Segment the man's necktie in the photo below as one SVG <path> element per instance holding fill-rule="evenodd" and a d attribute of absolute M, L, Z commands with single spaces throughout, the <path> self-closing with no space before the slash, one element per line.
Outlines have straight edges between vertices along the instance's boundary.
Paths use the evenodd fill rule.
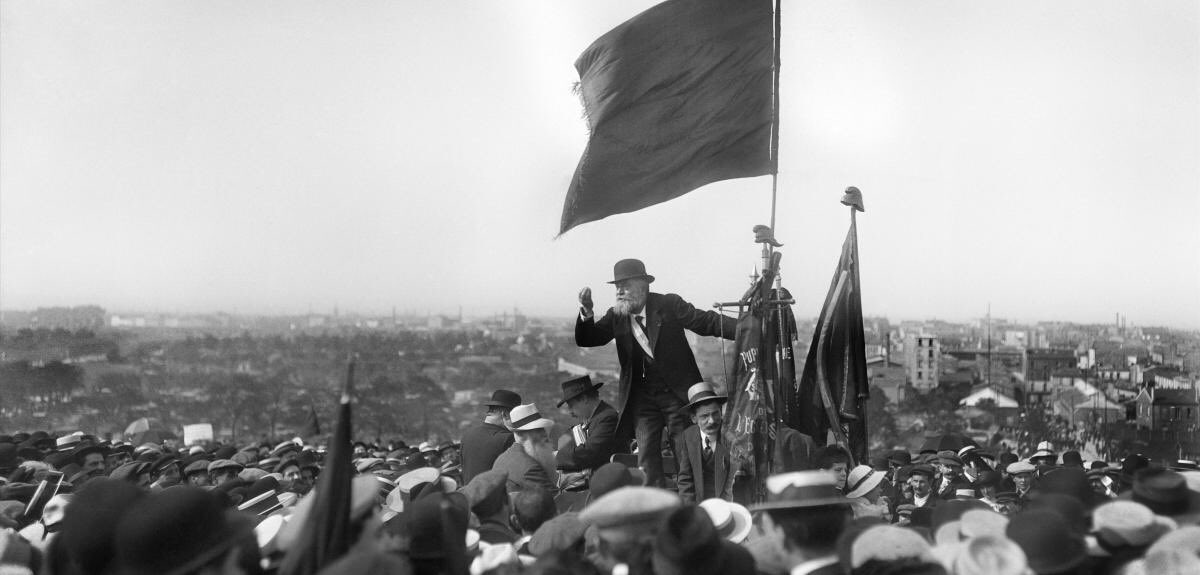
<path fill-rule="evenodd" d="M 703 449 L 705 457 L 711 457 L 713 453 L 712 444 L 711 440 L 705 442 Z"/>
<path fill-rule="evenodd" d="M 636 325 L 634 332 L 635 337 L 648 357 L 653 360 L 653 352 L 650 345 L 645 327 L 643 315 L 635 315 L 634 318 Z"/>

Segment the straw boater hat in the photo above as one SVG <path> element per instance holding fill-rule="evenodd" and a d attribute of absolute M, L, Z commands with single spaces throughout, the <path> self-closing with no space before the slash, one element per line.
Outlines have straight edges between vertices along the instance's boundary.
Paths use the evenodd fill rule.
<path fill-rule="evenodd" d="M 516 431 L 529 431 L 537 429 L 548 429 L 554 426 L 554 422 L 548 418 L 544 418 L 537 409 L 535 405 L 531 404 L 523 404 L 513 408 L 510 413 L 511 424 L 511 428 Z"/>
<path fill-rule="evenodd" d="M 710 401 L 717 401 L 723 403 L 727 401 L 727 396 L 717 394 L 714 389 L 711 383 L 705 382 L 701 382 L 693 385 L 688 389 L 688 403 L 684 408 L 688 410 L 692 410 L 699 406 L 699 404 Z"/>
<path fill-rule="evenodd" d="M 752 520 L 749 510 L 740 504 L 717 498 L 711 498 L 700 502 L 699 506 L 707 513 L 718 533 L 721 537 L 733 543 L 741 543 L 746 539 L 750 532 L 752 525 Z"/>
<path fill-rule="evenodd" d="M 83 436 L 82 432 L 77 431 L 58 438 L 55 443 L 57 451 L 72 451 L 81 441 Z"/>
<path fill-rule="evenodd" d="M 561 384 L 562 392 L 562 398 L 556 405 L 560 407 L 572 400 L 590 391 L 599 389 L 605 383 L 601 382 L 593 384 L 589 376 L 585 375 L 566 381 Z"/>
<path fill-rule="evenodd" d="M 655 280 L 654 276 L 647 274 L 644 263 L 637 259 L 624 259 L 617 262 L 614 266 L 614 280 L 607 283 L 614 284 L 630 279 L 638 278 L 645 279 L 649 284 Z"/>
<path fill-rule="evenodd" d="M 752 511 L 816 507 L 838 505 L 850 505 L 849 500 L 838 491 L 838 479 L 836 474 L 827 470 L 818 470 L 814 471 L 801 471 L 772 475 L 766 479 L 767 497 L 765 502 L 752 506 Z"/>
<path fill-rule="evenodd" d="M 1048 441 L 1042 441 L 1037 446 L 1037 451 L 1028 458 L 1031 460 L 1041 458 L 1052 458 L 1057 461 L 1057 455 L 1053 450 L 1052 444 Z"/>
<path fill-rule="evenodd" d="M 1122 547 L 1146 547 L 1163 535 L 1178 528 L 1176 522 L 1170 518 L 1158 515 L 1144 505 L 1133 501 L 1115 500 L 1098 506 L 1093 512 L 1093 528 L 1098 544 L 1106 550 Z"/>

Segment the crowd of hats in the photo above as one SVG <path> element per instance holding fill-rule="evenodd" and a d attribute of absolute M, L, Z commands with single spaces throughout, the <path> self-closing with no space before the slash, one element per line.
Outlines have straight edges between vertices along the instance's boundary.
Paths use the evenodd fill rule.
<path fill-rule="evenodd" d="M 588 495 L 574 510 L 558 509 L 549 493 L 508 492 L 507 474 L 494 469 L 461 483 L 456 442 L 415 446 L 355 444 L 350 499 L 352 531 L 361 540 L 323 573 L 732 573 L 785 573 L 793 568 L 787 550 L 764 526 L 763 515 L 819 513 L 823 509 L 846 509 L 831 556 L 842 573 L 1200 573 L 1200 469 L 1191 461 L 1155 462 L 1134 454 L 1117 463 L 1088 462 L 1072 451 L 1059 456 L 1044 443 L 1026 459 L 968 446 L 958 450 L 885 453 L 840 475 L 826 471 L 797 471 L 767 478 L 761 500 L 746 506 L 716 498 L 688 505 L 673 491 L 644 486 L 644 473 L 615 462 L 593 470 Z M 74 433 L 57 436 L 37 432 L 0 435 L 0 573 L 193 573 L 226 561 L 246 573 L 274 573 L 302 543 L 301 531 L 313 515 L 314 490 L 325 450 L 297 439 L 278 443 L 179 448 L 158 444 L 131 445 Z M 31 517 L 25 511 L 43 479 L 55 471 L 63 473 L 62 488 Z M 919 505 L 909 486 L 916 478 L 931 485 L 936 506 Z M 542 416 L 531 410 L 524 425 L 537 426 Z"/>

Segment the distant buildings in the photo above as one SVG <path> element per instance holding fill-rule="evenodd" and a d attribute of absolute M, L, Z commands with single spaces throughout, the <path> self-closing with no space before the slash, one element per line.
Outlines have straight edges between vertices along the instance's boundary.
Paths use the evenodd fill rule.
<path fill-rule="evenodd" d="M 1200 403 L 1194 386 L 1186 389 L 1158 388 L 1148 385 L 1139 392 L 1135 400 L 1136 406 L 1136 423 L 1139 428 L 1159 430 L 1194 432 L 1200 427 Z"/>
<path fill-rule="evenodd" d="M 889 402 L 898 403 L 904 399 L 908 373 L 906 367 L 902 364 L 891 361 L 887 355 L 876 355 L 867 359 L 867 372 L 870 385 L 879 388 L 884 394 Z"/>
<path fill-rule="evenodd" d="M 64 329 L 75 331 L 82 329 L 95 330 L 105 327 L 105 310 L 99 306 L 87 305 L 88 306 L 38 308 L 28 316 L 28 327 L 35 329 L 41 328 L 54 329 Z"/>
<path fill-rule="evenodd" d="M 1074 350 L 1066 349 L 1027 349 L 1025 356 L 1024 377 L 1026 381 L 1049 381 L 1053 372 L 1060 369 L 1077 367 L 1078 363 Z"/>
<path fill-rule="evenodd" d="M 940 347 L 937 335 L 922 333 L 910 333 L 905 336 L 904 352 L 909 381 L 914 389 L 923 393 L 938 387 L 939 380 Z"/>

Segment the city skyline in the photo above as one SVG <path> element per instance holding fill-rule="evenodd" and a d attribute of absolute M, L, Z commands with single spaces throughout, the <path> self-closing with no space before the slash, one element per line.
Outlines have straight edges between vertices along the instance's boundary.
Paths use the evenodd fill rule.
<path fill-rule="evenodd" d="M 106 317 L 119 317 L 125 321 L 137 318 L 193 318 L 211 316 L 228 316 L 237 318 L 274 319 L 312 317 L 379 320 L 393 317 L 402 321 L 438 317 L 470 323 L 517 315 L 540 320 L 572 320 L 576 314 L 537 314 L 518 307 L 488 310 L 477 310 L 470 314 L 464 309 L 435 310 L 429 309 L 404 309 L 368 311 L 336 306 L 330 309 L 311 309 L 286 313 L 258 313 L 233 310 L 215 310 L 184 312 L 175 310 L 109 309 L 102 305 L 85 304 L 76 306 L 54 306 L 31 309 L 0 309 L 0 327 L 6 326 L 5 318 L 13 314 L 30 315 L 46 309 L 77 309 L 91 307 L 99 308 Z M 940 323 L 959 325 L 983 326 L 990 322 L 998 331 L 1010 327 L 1033 327 L 1052 324 L 1064 324 L 1085 327 L 1117 327 L 1121 329 L 1160 328 L 1183 332 L 1194 332 L 1199 330 L 1180 325 L 1143 323 L 1130 319 L 1126 314 L 1116 313 L 1106 321 L 1084 321 L 1067 318 L 1035 318 L 990 316 L 986 313 L 980 316 L 959 318 L 934 315 L 919 317 L 903 317 L 884 314 L 868 314 L 863 317 L 866 324 L 881 319 L 898 327 L 906 323 Z M 815 321 L 820 310 L 810 315 L 794 314 L 801 321 Z M 1002 338 L 1004 333 L 997 332 L 996 340 Z"/>
<path fill-rule="evenodd" d="M 588 136 L 573 87 L 575 58 L 598 36 L 656 2 L 650 0 L 486 3 L 364 2 L 349 10 L 319 2 L 143 3 L 11 0 L 0 7 L 0 309 L 95 303 L 109 310 L 277 315 L 338 308 L 373 313 L 409 308 L 472 314 L 516 308 L 536 316 L 571 317 L 579 288 L 590 285 L 600 306 L 609 302 L 612 263 L 639 256 L 656 277 L 654 291 L 677 292 L 699 307 L 740 297 L 759 257 L 750 228 L 770 219 L 769 177 L 719 182 L 662 205 L 581 226 L 555 239 L 563 197 Z M 863 1 L 786 4 L 783 12 L 778 238 L 783 244 L 782 277 L 802 318 L 818 315 L 850 218 L 838 199 L 849 184 L 862 188 L 867 211 L 858 218 L 864 315 L 963 321 L 992 316 L 1103 325 L 1121 312 L 1135 325 L 1200 329 L 1200 27 L 1200 4 L 1184 0 L 1133 6 L 1117 1 L 956 3 L 928 0 L 892 6 Z"/>

